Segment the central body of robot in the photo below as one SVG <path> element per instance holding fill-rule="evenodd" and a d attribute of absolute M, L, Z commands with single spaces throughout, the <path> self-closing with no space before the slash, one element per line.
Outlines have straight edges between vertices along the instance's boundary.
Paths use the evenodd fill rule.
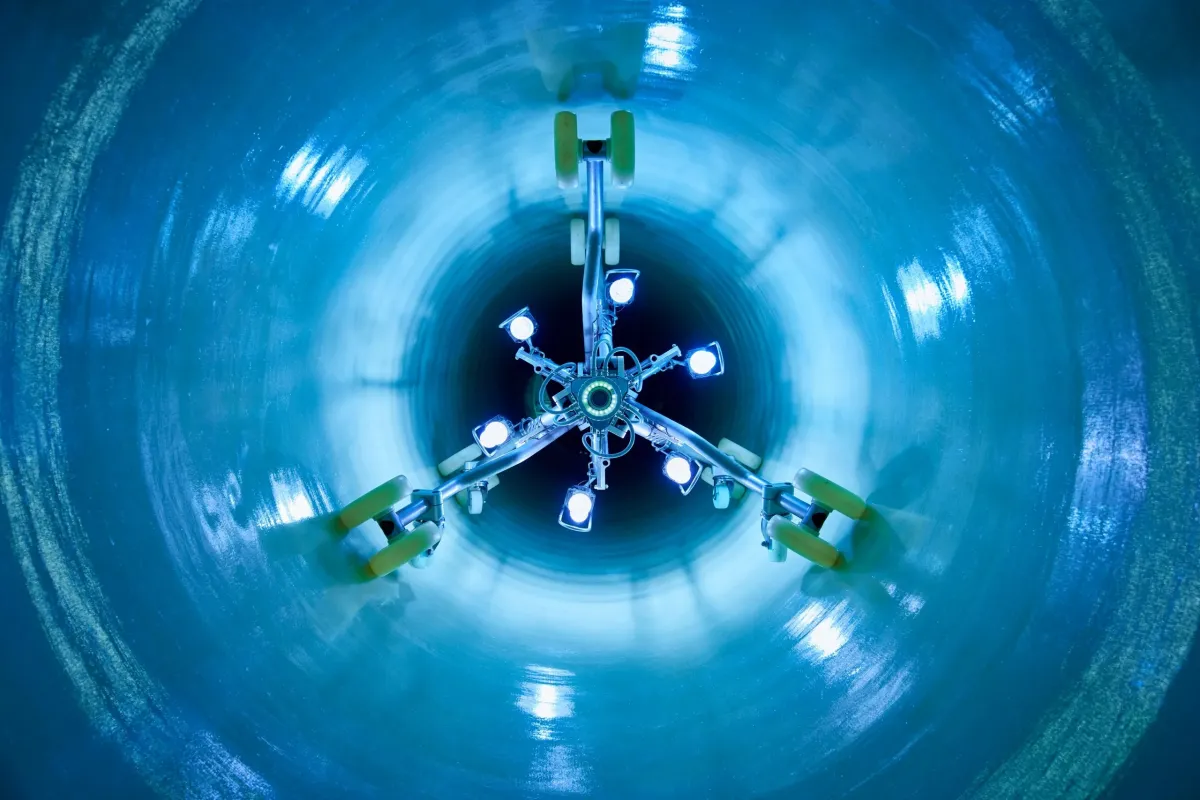
<path fill-rule="evenodd" d="M 641 361 L 627 348 L 614 346 L 613 331 L 619 310 L 634 301 L 638 270 L 615 268 L 620 258 L 620 222 L 604 214 L 605 166 L 611 167 L 614 186 L 629 187 L 634 173 L 634 122 L 629 111 L 613 112 L 609 139 L 580 140 L 576 115 L 561 111 L 555 118 L 555 164 L 559 185 L 566 190 L 578 187 L 581 164 L 586 175 L 587 217 L 571 220 L 571 261 L 583 269 L 582 308 L 583 360 L 559 365 L 532 344 L 538 326 L 529 308 L 522 308 L 499 325 L 520 346 L 515 357 L 528 363 L 542 380 L 538 395 L 539 415 L 515 423 L 497 416 L 472 430 L 474 442 L 437 466 L 444 481 L 436 489 L 409 493 L 407 480 L 398 476 L 343 508 L 338 519 L 346 529 L 375 519 L 390 542 L 367 563 L 370 575 L 381 576 L 406 563 L 426 567 L 440 541 L 445 519 L 442 501 L 453 496 L 471 515 L 480 513 L 501 472 L 520 464 L 571 430 L 579 430 L 590 461 L 584 481 L 567 489 L 558 523 L 574 531 L 590 531 L 597 492 L 607 489 L 606 469 L 642 438 L 663 455 L 663 474 L 687 495 L 702 481 L 711 486 L 714 507 L 725 510 L 751 490 L 762 497 L 761 541 L 775 561 L 783 561 L 789 549 L 825 567 L 835 567 L 842 558 L 838 550 L 818 535 L 831 510 L 859 520 L 867 513 L 865 503 L 853 493 L 807 470 L 800 470 L 791 483 L 769 483 L 758 475 L 762 458 L 724 438 L 717 445 L 636 401 L 646 381 L 662 371 L 684 366 L 693 378 L 706 379 L 724 374 L 722 347 L 715 341 L 683 352 L 677 346 Z M 795 496 L 798 489 L 814 499 L 810 503 Z"/>

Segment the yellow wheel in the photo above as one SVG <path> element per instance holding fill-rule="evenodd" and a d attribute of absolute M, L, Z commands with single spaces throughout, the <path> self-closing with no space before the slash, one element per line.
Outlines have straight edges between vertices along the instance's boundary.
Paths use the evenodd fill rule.
<path fill-rule="evenodd" d="M 609 157 L 611 165 L 614 185 L 621 187 L 627 187 L 633 184 L 635 168 L 635 139 L 634 118 L 630 111 L 616 111 L 611 115 L 609 149 Z"/>
<path fill-rule="evenodd" d="M 768 533 L 771 538 L 801 556 L 819 565 L 829 568 L 833 567 L 841 560 L 841 554 L 835 547 L 809 530 L 778 515 L 772 518 L 768 524 Z"/>
<path fill-rule="evenodd" d="M 578 121 L 576 115 L 571 112 L 563 111 L 556 114 L 554 122 L 554 144 L 556 177 L 560 188 L 569 189 L 579 185 L 579 171 L 578 166 L 580 155 L 578 132 Z"/>
<path fill-rule="evenodd" d="M 583 266 L 586 259 L 586 223 L 584 219 L 575 218 L 570 220 L 570 252 L 571 264 L 574 266 Z"/>
<path fill-rule="evenodd" d="M 806 469 L 800 469 L 792 481 L 797 490 L 811 496 L 816 502 L 853 519 L 860 519 L 866 514 L 866 505 L 863 499 L 841 486 L 821 476 Z"/>
<path fill-rule="evenodd" d="M 619 221 L 617 218 L 609 217 L 604 220 L 604 242 L 603 246 L 605 265 L 614 266 L 619 263 L 620 253 L 620 230 Z"/>
<path fill-rule="evenodd" d="M 732 457 L 748 469 L 752 471 L 757 471 L 762 465 L 762 457 L 756 454 L 728 439 L 722 438 L 718 443 L 718 449 L 722 452 Z"/>
<path fill-rule="evenodd" d="M 472 443 L 472 444 L 456 453 L 438 464 L 437 469 L 438 473 L 443 477 L 447 477 L 461 470 L 467 462 L 482 459 L 483 453 L 478 444 Z"/>
<path fill-rule="evenodd" d="M 398 476 L 375 488 L 351 502 L 338 514 L 338 522 L 344 529 L 349 530 L 360 525 L 393 506 L 411 493 L 406 476 Z"/>
<path fill-rule="evenodd" d="M 367 567 L 369 573 L 376 577 L 381 577 L 395 570 L 429 550 L 437 540 L 439 532 L 437 525 L 431 522 L 425 522 L 411 532 L 390 542 L 385 548 L 374 555 L 369 561 Z"/>

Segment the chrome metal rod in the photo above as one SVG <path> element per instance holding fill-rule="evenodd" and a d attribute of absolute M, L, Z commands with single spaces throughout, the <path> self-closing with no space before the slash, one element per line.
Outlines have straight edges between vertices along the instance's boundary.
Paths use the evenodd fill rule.
<path fill-rule="evenodd" d="M 396 512 L 396 521 L 398 528 L 402 528 L 414 522 L 422 516 L 426 511 L 427 505 L 424 500 L 416 500 Z"/>
<path fill-rule="evenodd" d="M 637 370 L 628 376 L 631 383 L 640 381 L 644 383 L 645 379 L 661 371 L 671 368 L 676 365 L 673 359 L 681 355 L 679 347 L 675 345 L 665 353 L 647 359 L 638 366 Z"/>
<path fill-rule="evenodd" d="M 562 366 L 548 358 L 539 351 L 530 351 L 522 348 L 517 351 L 515 358 L 526 362 L 533 366 L 543 374 L 553 373 Z"/>
<path fill-rule="evenodd" d="M 512 449 L 483 459 L 473 468 L 448 478 L 435 489 L 445 501 L 467 487 L 487 479 L 524 462 L 569 431 L 575 426 L 572 422 L 552 427 L 546 427 Z M 419 519 L 428 507 L 424 500 L 416 500 L 396 512 L 397 521 L 400 526 L 405 526 Z M 551 415 L 542 415 L 544 419 Z"/>
<path fill-rule="evenodd" d="M 496 475 L 525 461 L 570 430 L 574 425 L 564 424 L 553 427 L 547 426 L 524 441 L 518 443 L 513 449 L 502 452 L 482 460 L 474 467 L 448 479 L 436 488 L 445 500 L 451 497 L 469 486 Z"/>
<path fill-rule="evenodd" d="M 592 455 L 593 468 L 596 480 L 596 489 L 599 491 L 607 490 L 606 475 L 606 469 L 603 457 Z M 606 455 L 609 453 L 608 444 L 608 430 L 598 433 L 594 433 L 592 440 L 592 444 L 595 450 L 601 454 Z"/>
<path fill-rule="evenodd" d="M 702 437 L 684 426 L 657 412 L 635 401 L 627 400 L 628 405 L 641 415 L 645 422 L 633 424 L 634 431 L 643 438 L 651 441 L 651 429 L 655 428 L 698 460 L 706 465 L 719 467 L 722 471 L 747 488 L 761 494 L 769 484 L 732 457 L 726 454 Z"/>
<path fill-rule="evenodd" d="M 595 374 L 593 354 L 599 332 L 603 298 L 602 241 L 603 229 L 603 189 L 604 161 L 600 158 L 586 159 L 587 175 L 588 215 L 582 297 L 582 306 L 584 341 L 584 363 L 588 374 Z"/>
<path fill-rule="evenodd" d="M 777 499 L 780 504 L 787 510 L 798 517 L 803 518 L 807 513 L 811 505 L 792 494 L 788 493 L 783 493 Z"/>
<path fill-rule="evenodd" d="M 645 421 L 631 425 L 635 433 L 648 441 L 652 441 L 652 428 L 659 427 L 658 433 L 671 439 L 675 444 L 701 462 L 711 467 L 718 467 L 741 485 L 761 495 L 770 484 L 765 480 L 688 428 L 632 400 L 626 400 L 628 404 L 641 415 Z M 810 504 L 791 493 L 785 492 L 777 497 L 778 503 L 790 513 L 802 518 L 809 512 Z"/>

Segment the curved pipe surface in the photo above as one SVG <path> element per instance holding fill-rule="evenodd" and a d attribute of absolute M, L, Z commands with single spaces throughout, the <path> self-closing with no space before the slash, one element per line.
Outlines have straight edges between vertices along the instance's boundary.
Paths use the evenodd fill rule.
<path fill-rule="evenodd" d="M 8 76 L 0 138 L 0 525 L 9 548 L 0 565 L 6 639 L 0 793 L 20 797 L 996 797 L 1195 797 L 1200 767 L 1186 746 L 1200 716 L 1200 676 L 1192 644 L 1200 617 L 1200 353 L 1199 67 L 1182 3 L 817 0 L 808 3 L 272 2 L 153 0 L 89 4 L 50 0 L 0 9 L 0 74 Z M 478 517 L 447 503 L 445 535 L 428 567 L 364 581 L 363 564 L 386 543 L 376 525 L 339 533 L 336 510 L 398 472 L 424 487 L 482 419 L 537 416 L 539 382 L 495 325 L 528 305 L 547 360 L 578 362 L 580 271 L 570 266 L 569 221 L 589 213 L 582 193 L 557 190 L 550 122 L 561 109 L 578 113 L 581 131 L 602 130 L 616 108 L 637 117 L 636 185 L 606 188 L 605 211 L 621 218 L 621 265 L 638 269 L 637 302 L 622 310 L 612 343 L 642 354 L 721 341 L 726 373 L 706 382 L 666 369 L 645 382 L 636 401 L 711 442 L 726 437 L 765 457 L 761 475 L 789 475 L 803 465 L 866 497 L 872 512 L 858 523 L 833 515 L 821 532 L 846 558 L 837 570 L 765 555 L 754 498 L 723 511 L 668 484 L 653 448 L 638 446 L 610 466 L 590 533 L 557 526 L 564 491 L 587 478 L 588 454 L 568 436 L 502 476 Z"/>

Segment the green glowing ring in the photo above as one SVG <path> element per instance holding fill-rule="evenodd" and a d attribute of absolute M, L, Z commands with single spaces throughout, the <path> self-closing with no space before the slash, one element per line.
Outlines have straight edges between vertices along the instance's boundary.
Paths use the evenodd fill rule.
<path fill-rule="evenodd" d="M 606 417 L 615 413 L 618 404 L 616 388 L 609 382 L 602 380 L 595 380 L 585 385 L 581 393 L 581 402 L 585 410 L 589 415 L 597 417 Z M 591 394 L 597 389 L 601 389 L 609 393 L 609 402 L 604 408 L 597 408 L 590 403 Z"/>

